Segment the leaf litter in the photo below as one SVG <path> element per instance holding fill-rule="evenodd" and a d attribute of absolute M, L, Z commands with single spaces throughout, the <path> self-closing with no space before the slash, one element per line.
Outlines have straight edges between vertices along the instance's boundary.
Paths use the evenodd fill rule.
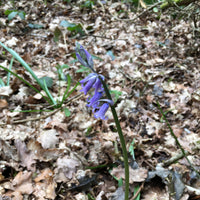
<path fill-rule="evenodd" d="M 32 1 L 25 1 L 15 2 L 16 9 L 25 11 L 26 15 L 24 20 L 17 15 L 13 20 L 9 21 L 6 15 L 1 15 L 2 29 L 0 41 L 5 43 L 12 48 L 29 63 L 39 78 L 48 76 L 54 82 L 50 89 L 54 97 L 60 99 L 61 93 L 67 85 L 59 82 L 56 66 L 66 64 L 71 66 L 63 71 L 72 77 L 73 86 L 84 77 L 86 72 L 76 72 L 81 66 L 74 61 L 73 55 L 76 41 L 85 46 L 88 51 L 99 59 L 94 59 L 96 70 L 104 75 L 111 90 L 122 92 L 116 103 L 116 108 L 127 143 L 127 149 L 135 138 L 134 148 L 138 169 L 130 168 L 131 175 L 130 183 L 133 188 L 138 184 L 145 183 L 141 193 L 141 199 L 169 199 L 172 192 L 174 199 L 198 199 L 200 181 L 183 157 L 165 167 L 159 165 L 177 155 L 179 150 L 175 142 L 155 105 L 159 101 L 175 134 L 178 138 L 182 146 L 189 154 L 189 158 L 194 167 L 199 170 L 200 117 L 199 113 L 200 97 L 199 48 L 200 40 L 198 35 L 193 34 L 194 30 L 191 23 L 190 18 L 182 20 L 172 19 L 168 13 L 162 13 L 159 20 L 155 13 L 149 13 L 133 21 L 122 20 L 136 16 L 127 5 L 120 2 L 112 3 L 108 1 L 95 4 L 92 10 L 82 7 L 80 10 L 81 1 L 68 3 L 57 0 L 52 2 Z M 66 118 L 62 110 L 47 118 L 36 121 L 28 119 L 42 116 L 48 106 L 40 94 L 34 92 L 26 85 L 11 76 L 10 85 L 1 87 L 0 92 L 1 125 L 0 130 L 0 197 L 18 199 L 88 199 L 88 193 L 99 200 L 110 199 L 123 199 L 123 188 L 118 186 L 113 176 L 124 179 L 124 169 L 122 164 L 120 144 L 111 115 L 108 111 L 109 120 L 101 121 L 93 118 L 91 110 L 86 107 L 85 97 L 81 97 L 68 105 L 71 115 Z M 36 86 L 32 79 L 16 61 L 13 65 L 18 74 Z M 0 64 L 8 68 L 11 59 L 10 55 L 1 49 Z M 78 25 L 82 32 L 73 29 L 59 26 L 64 19 L 70 25 Z M 12 3 L 1 5 L 1 12 L 12 8 Z M 0 68 L 0 77 L 6 84 L 7 74 Z M 13 121 L 27 119 L 23 124 L 14 124 Z M 32 112 L 26 113 L 21 110 L 42 110 L 36 113 Z M 43 25 L 30 28 L 29 23 Z M 134 162 L 133 157 L 129 156 L 130 163 Z M 73 94 L 79 94 L 79 87 Z M 118 15 L 120 9 L 125 11 Z M 130 190 L 131 197 L 134 191 Z"/>

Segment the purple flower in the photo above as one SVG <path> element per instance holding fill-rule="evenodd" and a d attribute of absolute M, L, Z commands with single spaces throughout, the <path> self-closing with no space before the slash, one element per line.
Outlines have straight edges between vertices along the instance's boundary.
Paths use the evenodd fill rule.
<path fill-rule="evenodd" d="M 82 45 L 81 45 L 77 42 L 76 41 L 76 46 L 75 50 L 76 52 L 76 56 L 79 62 L 86 67 L 93 68 L 93 61 L 92 57 L 88 51 L 84 49 Z"/>
<path fill-rule="evenodd" d="M 100 108 L 99 106 L 99 110 L 94 113 L 94 117 L 97 118 L 99 118 L 103 120 L 106 120 L 107 118 L 105 115 L 105 114 L 107 111 L 109 107 L 109 104 L 113 105 L 113 101 L 107 99 L 103 99 L 99 101 L 106 101 Z"/>
<path fill-rule="evenodd" d="M 103 120 L 106 120 L 107 118 L 105 115 L 110 105 L 113 105 L 113 101 L 111 100 L 105 99 L 101 99 L 101 98 L 105 92 L 102 83 L 102 79 L 104 82 L 104 76 L 100 75 L 96 74 L 98 73 L 90 73 L 86 78 L 80 81 L 82 88 L 80 91 L 84 92 L 85 96 L 91 88 L 94 88 L 94 95 L 90 98 L 88 98 L 88 102 L 87 106 L 93 108 L 94 116 L 95 118 L 99 118 Z M 93 62 L 92 57 L 87 50 L 84 49 L 82 45 L 80 45 L 77 41 L 75 50 L 76 52 L 76 56 L 79 62 L 83 65 L 90 68 L 94 72 L 96 71 L 93 68 Z M 105 102 L 102 105 L 101 101 Z"/>
<path fill-rule="evenodd" d="M 85 79 L 84 79 L 80 81 L 81 84 L 83 89 L 80 91 L 84 92 L 85 96 L 87 93 L 92 87 L 95 88 L 95 93 L 102 91 L 103 91 L 103 88 L 101 82 L 98 77 L 98 74 L 94 73 L 89 74 Z M 101 74 L 101 78 L 104 79 L 104 78 Z"/>
<path fill-rule="evenodd" d="M 86 105 L 89 107 L 93 107 L 93 109 L 97 108 L 98 104 L 99 106 L 99 101 L 103 94 L 103 92 L 99 92 L 95 93 L 93 97 L 91 97 L 88 101 L 89 104 Z"/>
<path fill-rule="evenodd" d="M 95 93 L 97 93 L 99 91 L 103 91 L 104 89 L 102 85 L 101 80 L 98 78 L 97 77 L 95 84 L 94 82 L 93 88 L 95 88 Z M 104 81 L 104 76 L 103 75 L 98 75 L 103 79 Z"/>
<path fill-rule="evenodd" d="M 93 73 L 89 75 L 89 76 L 82 80 L 80 82 L 82 86 L 82 90 L 79 91 L 85 92 L 83 93 L 86 95 L 88 91 L 92 88 L 96 81 L 97 77 L 98 76 Z"/>
<path fill-rule="evenodd" d="M 105 118 L 105 113 L 106 113 L 109 107 L 109 104 L 108 103 L 104 103 L 99 109 L 96 113 L 95 111 L 94 117 L 97 118 L 101 118 L 102 120 L 106 120 L 107 118 L 106 116 Z"/>

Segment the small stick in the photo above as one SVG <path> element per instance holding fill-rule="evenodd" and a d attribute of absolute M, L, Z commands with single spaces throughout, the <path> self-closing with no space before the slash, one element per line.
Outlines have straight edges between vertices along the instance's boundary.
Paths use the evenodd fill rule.
<path fill-rule="evenodd" d="M 143 188 L 144 186 L 144 182 L 143 182 L 138 190 L 135 194 L 130 200 L 132 200 L 136 199 L 138 195 Z"/>
<path fill-rule="evenodd" d="M 163 167 L 166 167 L 172 164 L 173 163 L 174 163 L 180 159 L 181 159 L 185 156 L 184 155 L 182 152 L 178 154 L 173 157 L 171 157 L 171 158 L 167 160 L 162 163 Z M 189 154 L 186 150 L 185 153 L 185 155 L 188 155 Z"/>
<path fill-rule="evenodd" d="M 56 113 L 60 110 L 65 106 L 70 104 L 72 100 L 73 101 L 74 101 L 80 98 L 82 98 L 80 97 L 84 95 L 80 94 L 78 95 L 77 95 L 73 97 L 69 100 L 68 100 L 66 104 L 59 108 L 46 115 L 45 115 L 38 117 L 34 118 L 30 118 L 26 119 L 13 121 L 11 124 L 15 124 L 22 123 L 30 121 L 35 121 L 43 119 L 45 119 L 50 116 Z M 1 125 L 0 123 L 0 126 L 5 125 L 6 125 L 6 123 L 2 123 Z"/>

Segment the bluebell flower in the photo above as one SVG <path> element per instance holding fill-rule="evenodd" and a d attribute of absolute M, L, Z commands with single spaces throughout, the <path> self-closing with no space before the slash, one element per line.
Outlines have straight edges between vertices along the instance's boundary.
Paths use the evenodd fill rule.
<path fill-rule="evenodd" d="M 98 78 L 97 77 L 95 84 L 94 82 L 93 88 L 95 88 L 95 94 L 99 91 L 104 91 L 104 89 L 102 85 L 101 80 Z M 100 76 L 102 80 L 104 80 L 104 76 L 102 75 L 98 75 Z"/>
<path fill-rule="evenodd" d="M 83 66 L 88 67 L 92 69 L 93 67 L 93 61 L 92 57 L 88 51 L 84 49 L 82 45 L 81 45 L 77 42 L 76 41 L 76 46 L 75 50 L 76 52 L 76 56 L 78 60 Z"/>
<path fill-rule="evenodd" d="M 82 88 L 83 89 L 79 91 L 85 92 L 83 93 L 86 95 L 88 91 L 92 88 L 95 83 L 97 78 L 98 78 L 98 75 L 94 73 L 89 74 L 85 79 L 84 79 L 80 81 Z"/>
<path fill-rule="evenodd" d="M 99 101 L 103 94 L 103 92 L 96 92 L 93 97 L 91 97 L 88 101 L 87 107 L 88 105 L 88 107 L 92 107 L 94 111 L 95 107 L 96 109 L 99 104 Z"/>
<path fill-rule="evenodd" d="M 99 78 L 99 75 L 95 73 L 90 73 L 86 78 L 80 81 L 82 88 L 82 90 L 80 91 L 84 92 L 85 96 L 86 95 L 88 91 L 92 88 L 96 89 L 95 90 L 95 94 L 96 93 L 100 91 L 103 91 L 103 88 L 101 82 Z M 103 80 L 105 78 L 101 75 L 100 75 Z"/>
<path fill-rule="evenodd" d="M 106 99 L 101 100 L 99 101 L 106 101 L 104 104 L 99 107 L 99 111 L 98 109 L 94 114 L 94 117 L 97 118 L 99 118 L 103 120 L 106 120 L 107 118 L 105 115 L 105 114 L 107 111 L 110 105 L 109 104 L 113 105 L 113 101 Z"/>
<path fill-rule="evenodd" d="M 102 84 L 102 80 L 104 80 L 104 76 L 100 75 L 96 74 L 98 73 L 90 73 L 86 78 L 80 81 L 82 88 L 80 91 L 84 92 L 85 96 L 89 91 L 90 89 L 94 88 L 94 94 L 90 99 L 89 97 L 87 106 L 93 108 L 94 116 L 95 118 L 99 118 L 103 120 L 106 120 L 107 118 L 105 115 L 110 105 L 113 105 L 113 101 L 111 100 L 105 99 L 101 99 L 101 98 L 105 92 Z M 89 53 L 89 52 L 84 49 L 83 46 L 78 43 L 76 43 L 76 56 L 80 63 L 85 66 L 91 68 L 92 71 L 95 72 L 95 71 L 93 68 L 93 62 L 92 57 Z M 102 101 L 105 103 L 101 104 L 101 102 Z"/>

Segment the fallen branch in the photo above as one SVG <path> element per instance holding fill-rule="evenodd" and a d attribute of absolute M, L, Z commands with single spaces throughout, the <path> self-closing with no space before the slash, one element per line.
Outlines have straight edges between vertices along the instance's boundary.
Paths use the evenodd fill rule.
<path fill-rule="evenodd" d="M 172 157 L 169 159 L 163 162 L 162 165 L 164 167 L 166 167 L 176 162 L 184 157 L 184 155 L 182 152 L 178 154 L 173 157 Z M 189 154 L 186 150 L 185 153 L 185 155 L 188 155 Z"/>
<path fill-rule="evenodd" d="M 182 5 L 186 6 L 189 5 L 189 4 L 194 2 L 198 0 L 168 0 L 164 2 L 160 7 L 162 10 L 166 9 L 170 7 L 179 6 L 184 6 Z"/>

